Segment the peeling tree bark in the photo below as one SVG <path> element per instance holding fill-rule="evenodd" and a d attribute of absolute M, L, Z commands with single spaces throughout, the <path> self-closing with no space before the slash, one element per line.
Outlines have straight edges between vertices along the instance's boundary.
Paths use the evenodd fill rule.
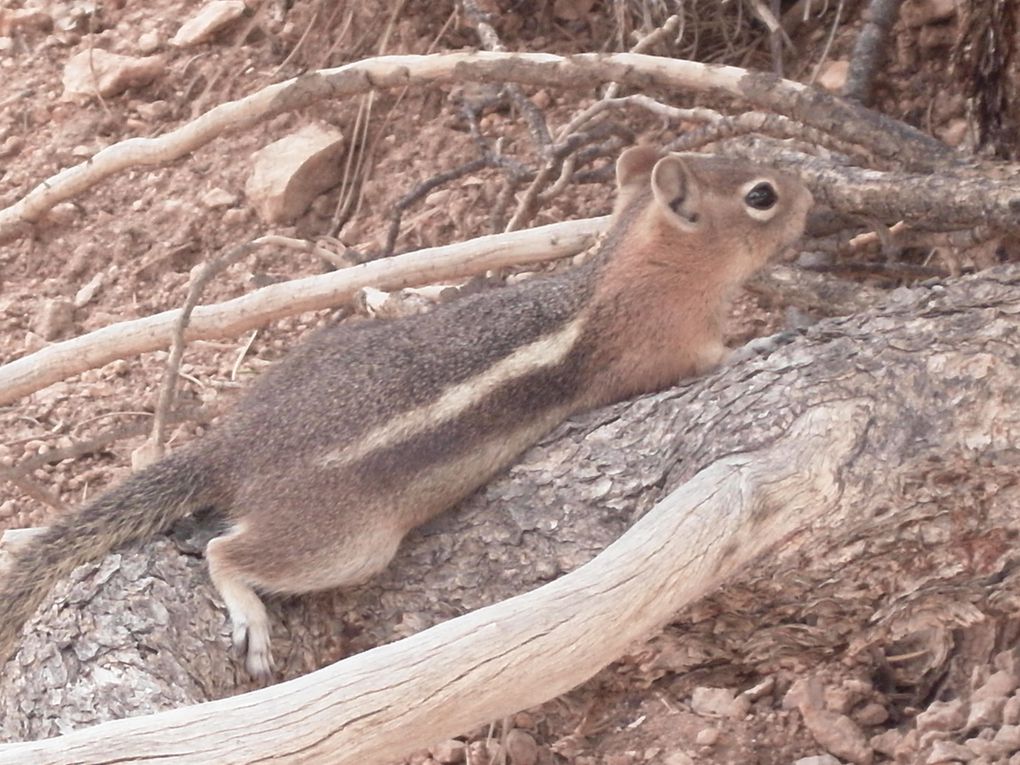
<path fill-rule="evenodd" d="M 209 706 L 87 730 L 54 741 L 0 748 L 0 763 L 145 761 L 250 762 L 276 754 L 292 761 L 387 762 L 425 739 L 434 740 L 545 699 L 583 680 L 626 650 L 628 643 L 674 617 L 694 641 L 711 636 L 714 649 L 757 669 L 775 665 L 792 642 L 810 655 L 890 650 L 921 635 L 952 642 L 955 625 L 985 620 L 996 642 L 1015 638 L 1019 588 L 1014 547 L 1020 528 L 1016 467 L 1020 443 L 1019 269 L 1014 266 L 949 284 L 896 292 L 876 312 L 818 323 L 805 337 L 769 356 L 660 394 L 588 415 L 565 425 L 504 478 L 410 538 L 390 570 L 366 588 L 275 604 L 275 639 L 285 677 L 293 677 L 349 653 L 380 645 L 308 677 Z M 238 690 L 224 622 L 199 563 L 165 541 L 82 568 L 41 613 L 0 683 L 1 732 L 9 740 L 36 738 L 101 720 L 156 711 L 227 695 Z M 572 573 L 504 604 L 497 602 L 568 572 Z M 492 603 L 498 604 L 422 632 L 436 623 Z M 587 566 L 589 561 L 630 525 L 630 530 Z M 924 656 L 912 668 L 924 675 Z"/>

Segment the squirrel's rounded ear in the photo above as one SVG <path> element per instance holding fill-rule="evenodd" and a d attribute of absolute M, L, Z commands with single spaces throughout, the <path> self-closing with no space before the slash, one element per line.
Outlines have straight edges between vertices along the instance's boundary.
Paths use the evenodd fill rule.
<path fill-rule="evenodd" d="M 650 146 L 638 146 L 631 147 L 622 152 L 616 163 L 617 188 L 623 188 L 648 177 L 655 165 L 663 156 L 661 151 Z"/>
<path fill-rule="evenodd" d="M 692 230 L 698 227 L 700 218 L 701 194 L 697 181 L 684 161 L 676 155 L 671 155 L 662 158 L 656 163 L 652 171 L 651 182 L 654 195 L 658 203 L 675 216 L 675 222 L 685 229 Z"/>

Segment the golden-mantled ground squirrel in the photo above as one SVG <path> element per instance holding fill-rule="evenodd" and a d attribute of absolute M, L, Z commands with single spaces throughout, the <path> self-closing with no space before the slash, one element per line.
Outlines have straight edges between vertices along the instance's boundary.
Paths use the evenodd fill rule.
<path fill-rule="evenodd" d="M 255 677 L 269 674 L 272 664 L 267 614 L 258 593 L 299 593 L 360 583 L 388 565 L 405 533 L 471 494 L 568 415 L 661 388 L 713 368 L 726 357 L 721 325 L 729 297 L 743 281 L 802 234 L 812 196 L 795 177 L 742 162 L 700 155 L 666 155 L 645 146 L 626 150 L 617 162 L 618 193 L 614 222 L 600 251 L 582 264 L 558 274 L 466 297 L 419 316 L 330 327 L 317 332 L 261 377 L 216 430 L 133 476 L 56 523 L 16 555 L 0 588 L 0 662 L 13 654 L 21 629 L 59 577 L 125 543 L 149 538 L 201 507 L 216 507 L 231 521 L 230 531 L 207 544 L 209 572 L 230 613 L 235 644 L 247 648 L 247 668 Z"/>

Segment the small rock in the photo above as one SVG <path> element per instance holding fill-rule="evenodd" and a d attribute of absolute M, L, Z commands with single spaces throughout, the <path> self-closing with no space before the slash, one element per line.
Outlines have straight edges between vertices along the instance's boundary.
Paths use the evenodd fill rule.
<path fill-rule="evenodd" d="M 78 308 L 83 307 L 92 301 L 98 291 L 105 281 L 106 272 L 100 271 L 93 276 L 91 280 L 80 288 L 76 293 L 73 302 L 73 307 Z"/>
<path fill-rule="evenodd" d="M 537 762 L 539 753 L 537 744 L 532 736 L 524 730 L 514 728 L 509 731 L 506 737 L 505 744 L 508 756 L 512 765 L 533 765 Z"/>
<path fill-rule="evenodd" d="M 238 196 L 220 188 L 214 188 L 204 194 L 201 198 L 202 203 L 207 207 L 211 209 L 230 207 L 236 204 L 238 200 Z"/>
<path fill-rule="evenodd" d="M 53 18 L 44 11 L 32 8 L 24 8 L 22 9 L 0 9 L 0 36 L 9 37 L 19 30 L 34 29 L 41 31 L 49 31 L 53 25 Z"/>
<path fill-rule="evenodd" d="M 973 692 L 971 699 L 972 703 L 977 700 L 1006 698 L 1012 694 L 1020 684 L 1020 679 L 1010 671 L 1000 670 L 990 675 L 986 681 Z"/>
<path fill-rule="evenodd" d="M 957 31 L 951 26 L 926 26 L 921 29 L 917 37 L 918 43 L 918 47 L 923 53 L 935 48 L 948 47 L 954 44 L 957 38 Z"/>
<path fill-rule="evenodd" d="M 170 44 L 179 47 L 187 47 L 200 44 L 208 40 L 218 32 L 244 14 L 246 6 L 243 0 L 215 0 L 206 5 L 193 17 L 184 23 L 170 41 Z"/>
<path fill-rule="evenodd" d="M 48 223 L 58 226 L 65 226 L 69 225 L 75 221 L 79 214 L 79 209 L 73 202 L 62 202 L 55 205 L 46 212 L 45 218 Z M 85 156 L 90 156 L 92 152 L 88 152 Z"/>
<path fill-rule="evenodd" d="M 673 752 L 666 755 L 663 760 L 663 765 L 694 765 L 694 759 L 686 753 L 681 751 Z"/>
<path fill-rule="evenodd" d="M 897 762 L 912 762 L 917 759 L 919 744 L 919 736 L 916 729 L 905 732 L 896 745 L 893 754 L 893 759 Z"/>
<path fill-rule="evenodd" d="M 745 698 L 752 702 L 757 701 L 774 690 L 776 682 L 775 677 L 770 675 L 756 685 L 749 688 L 738 695 Z"/>
<path fill-rule="evenodd" d="M 805 705 L 800 708 L 805 725 L 817 743 L 833 755 L 859 765 L 870 765 L 873 758 L 873 752 L 861 728 L 847 716 L 819 709 L 814 709 Z"/>
<path fill-rule="evenodd" d="M 167 101 L 160 100 L 149 102 L 137 102 L 132 105 L 135 111 L 145 120 L 152 121 L 156 121 L 170 118 L 172 110 Z"/>
<path fill-rule="evenodd" d="M 858 724 L 868 727 L 880 725 L 888 720 L 889 716 L 887 709 L 881 704 L 874 702 L 869 702 L 853 713 L 853 718 Z"/>
<path fill-rule="evenodd" d="M 969 121 L 963 117 L 950 120 L 946 125 L 937 130 L 937 134 L 942 141 L 948 145 L 954 147 L 959 147 L 969 135 L 970 129 Z"/>
<path fill-rule="evenodd" d="M 222 222 L 225 226 L 234 226 L 243 223 L 248 219 L 250 211 L 246 208 L 235 208 L 228 209 L 223 213 Z"/>
<path fill-rule="evenodd" d="M 1002 717 L 1002 712 L 1006 702 L 1005 698 L 979 698 L 971 701 L 970 710 L 965 727 L 969 730 L 1000 725 Z"/>
<path fill-rule="evenodd" d="M 165 63 L 161 56 L 135 57 L 114 54 L 98 48 L 83 51 L 71 57 L 65 65 L 62 80 L 64 89 L 62 99 L 71 100 L 98 95 L 106 97 L 115 95 L 131 87 L 144 85 L 161 76 L 165 71 Z"/>
<path fill-rule="evenodd" d="M 898 746 L 903 738 L 903 734 L 898 730 L 894 728 L 883 732 L 870 738 L 869 742 L 874 750 L 891 758 L 893 757 Z"/>
<path fill-rule="evenodd" d="M 604 757 L 604 765 L 633 765 L 633 758 L 631 754 L 626 752 L 624 753 L 619 753 L 609 754 Z"/>
<path fill-rule="evenodd" d="M 717 728 L 709 727 L 699 731 L 696 736 L 696 743 L 700 746 L 714 746 L 718 741 L 720 736 L 720 732 Z"/>
<path fill-rule="evenodd" d="M 788 710 L 797 709 L 805 705 L 809 705 L 810 697 L 812 696 L 809 679 L 802 677 L 795 681 L 784 695 L 781 704 L 782 708 Z"/>
<path fill-rule="evenodd" d="M 246 194 L 264 221 L 271 223 L 289 223 L 304 212 L 316 196 L 341 181 L 342 169 L 339 160 L 343 150 L 343 135 L 334 128 L 312 124 L 259 150 L 253 158 L 253 169 L 246 185 Z"/>
<path fill-rule="evenodd" d="M 137 46 L 140 52 L 146 55 L 152 54 L 161 47 L 161 38 L 155 31 L 149 31 L 140 35 L 138 39 Z"/>
<path fill-rule="evenodd" d="M 999 753 L 999 749 L 989 738 L 979 735 L 966 740 L 963 744 L 978 757 L 996 757 Z"/>
<path fill-rule="evenodd" d="M 848 692 L 846 688 L 839 686 L 830 686 L 824 689 L 824 698 L 825 708 L 836 713 L 844 714 L 850 711 L 855 701 L 852 694 Z"/>
<path fill-rule="evenodd" d="M 957 13 L 956 0 L 907 0 L 901 7 L 900 13 L 901 19 L 907 27 L 916 27 L 948 19 Z"/>
<path fill-rule="evenodd" d="M 62 299 L 51 299 L 43 302 L 36 316 L 32 326 L 33 331 L 47 341 L 53 341 L 68 333 L 73 326 L 74 306 L 72 302 Z"/>
<path fill-rule="evenodd" d="M 1003 754 L 1011 753 L 1020 750 L 1020 726 L 1014 725 L 1002 725 L 992 739 L 994 744 L 1001 748 Z"/>
<path fill-rule="evenodd" d="M 2 158 L 18 154 L 24 146 L 24 140 L 19 136 L 12 135 L 7 137 L 0 145 L 0 158 Z"/>
<path fill-rule="evenodd" d="M 967 719 L 963 702 L 959 698 L 944 702 L 933 702 L 925 711 L 918 714 L 915 721 L 916 730 L 920 733 L 930 730 L 953 731 L 962 729 Z"/>
<path fill-rule="evenodd" d="M 816 80 L 817 84 L 824 88 L 830 92 L 837 93 L 841 91 L 845 84 L 848 75 L 849 61 L 845 60 L 831 60 L 825 64 Z"/>
<path fill-rule="evenodd" d="M 691 703 L 692 709 L 696 714 L 713 717 L 728 717 L 734 719 L 740 719 L 746 715 L 750 707 L 750 702 L 745 698 L 736 697 L 733 690 L 722 688 L 698 687 L 693 691 Z"/>
<path fill-rule="evenodd" d="M 535 93 L 530 99 L 535 106 L 540 109 L 547 109 L 551 103 L 551 98 L 550 94 L 547 90 L 543 89 Z"/>
<path fill-rule="evenodd" d="M 822 754 L 820 755 L 814 755 L 798 759 L 799 760 L 794 761 L 794 765 L 842 765 L 838 759 L 830 754 Z"/>
<path fill-rule="evenodd" d="M 1004 724 L 1011 725 L 1020 724 L 1020 695 L 1013 695 L 1005 703 L 1002 714 L 1002 720 Z"/>
<path fill-rule="evenodd" d="M 514 717 L 514 727 L 530 730 L 534 730 L 536 727 L 536 722 L 534 716 L 527 712 L 519 712 Z"/>
<path fill-rule="evenodd" d="M 472 763 L 490 763 L 497 762 L 500 755 L 501 749 L 500 743 L 495 740 L 476 740 L 469 743 L 466 759 Z"/>
<path fill-rule="evenodd" d="M 975 755 L 965 746 L 949 740 L 940 740 L 935 742 L 929 755 L 925 761 L 926 765 L 936 765 L 936 763 L 945 763 L 954 761 L 959 762 L 968 762 L 974 759 Z"/>
<path fill-rule="evenodd" d="M 451 739 L 440 743 L 429 748 L 432 755 L 437 761 L 446 765 L 465 761 L 466 745 L 464 742 L 455 739 Z"/>

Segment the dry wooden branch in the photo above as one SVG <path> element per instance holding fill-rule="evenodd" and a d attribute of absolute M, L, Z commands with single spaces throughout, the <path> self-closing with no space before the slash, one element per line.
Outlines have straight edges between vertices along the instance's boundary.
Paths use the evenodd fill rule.
<path fill-rule="evenodd" d="M 14 204 L 0 211 L 0 242 L 25 234 L 24 223 L 37 221 L 56 204 L 81 193 L 107 177 L 133 167 L 166 163 L 185 155 L 225 133 L 241 129 L 278 114 L 303 107 L 320 100 L 343 98 L 382 88 L 455 81 L 510 82 L 577 89 L 614 81 L 640 89 L 679 88 L 730 94 L 758 107 L 773 110 L 850 142 L 864 144 L 878 156 L 899 159 L 906 166 L 922 172 L 955 160 L 946 146 L 903 123 L 806 86 L 732 66 L 710 65 L 632 53 L 610 54 L 583 54 L 567 57 L 541 53 L 468 52 L 412 56 L 383 56 L 308 74 L 270 86 L 240 100 L 219 105 L 189 123 L 156 138 L 134 138 L 111 145 L 85 161 L 46 180 Z"/>
<path fill-rule="evenodd" d="M 534 141 L 539 146 L 541 154 L 547 154 L 551 151 L 552 141 L 544 115 L 540 109 L 524 95 L 523 91 L 515 84 L 511 83 L 506 86 L 505 91 L 513 104 L 525 117 Z M 489 52 L 504 52 L 506 49 L 495 30 L 488 21 L 487 14 L 482 11 L 474 0 L 459 0 L 466 15 L 475 25 L 483 47 Z"/>
<path fill-rule="evenodd" d="M 0 747 L 0 763 L 115 762 L 247 763 L 283 758 L 291 762 L 387 763 L 404 755 L 410 741 L 438 740 L 543 701 L 575 687 L 624 652 L 630 643 L 660 628 L 679 608 L 703 595 L 772 544 L 831 511 L 839 493 L 839 474 L 867 428 L 867 412 L 857 401 L 847 400 L 815 408 L 791 426 L 787 436 L 761 452 L 733 455 L 717 461 L 654 508 L 627 533 L 587 565 L 539 589 L 439 625 L 400 642 L 368 651 L 304 677 L 245 695 L 144 718 L 124 720 L 73 733 L 56 740 Z"/>
<path fill-rule="evenodd" d="M 890 30 L 898 17 L 902 0 L 871 0 L 865 13 L 865 22 L 856 40 L 847 76 L 842 92 L 844 97 L 869 105 L 872 100 L 874 81 L 875 76 L 885 59 Z"/>
<path fill-rule="evenodd" d="M 0 481 L 10 482 L 26 495 L 46 505 L 59 512 L 68 512 L 69 510 L 59 497 L 30 478 L 22 472 L 0 466 Z"/>
<path fill-rule="evenodd" d="M 583 250 L 609 225 L 607 217 L 548 225 L 507 235 L 493 235 L 452 245 L 430 248 L 333 272 L 272 285 L 224 303 L 196 308 L 184 338 L 188 340 L 231 336 L 282 317 L 346 303 L 367 285 L 390 290 L 454 279 L 488 270 L 561 258 Z M 178 308 L 138 320 L 118 323 L 70 340 L 57 343 L 0 367 L 0 403 L 7 403 L 65 378 L 116 359 L 165 347 L 170 343 L 172 329 L 180 313 Z"/>
<path fill-rule="evenodd" d="M 86 439 L 75 441 L 65 447 L 56 446 L 43 453 L 24 458 L 10 469 L 16 475 L 24 475 L 44 466 L 98 452 L 117 442 L 143 435 L 151 430 L 147 421 L 143 421 L 112 427 Z M 179 424 L 185 422 L 193 422 L 197 424 L 207 424 L 220 413 L 220 407 L 194 407 L 182 410 L 171 411 L 167 417 L 168 424 Z"/>
<path fill-rule="evenodd" d="M 1013 606 L 1020 584 L 1013 539 L 1019 526 L 1015 459 L 1020 431 L 1020 355 L 1010 350 L 1020 303 L 1020 269 L 1013 267 L 929 289 L 901 292 L 875 314 L 824 322 L 770 357 L 574 422 L 532 453 L 511 475 L 410 541 L 382 582 L 329 599 L 315 599 L 289 640 L 319 632 L 320 658 L 339 614 L 365 610 L 381 644 L 399 634 L 401 614 L 429 623 L 494 595 L 526 589 L 564 569 L 574 572 L 528 593 L 345 660 L 315 674 L 237 698 L 79 731 L 58 739 L 0 748 L 0 763 L 230 762 L 286 761 L 390 762 L 415 747 L 547 697 L 585 678 L 641 631 L 653 629 L 677 607 L 725 580 L 731 586 L 700 607 L 699 628 L 748 662 L 767 661 L 769 628 L 794 621 L 801 633 L 851 660 L 919 632 L 954 629 L 954 614 L 914 608 L 917 599 L 952 586 L 978 615 Z M 140 689 L 117 697 L 119 711 L 164 708 L 174 700 L 153 692 L 221 693 L 227 638 L 212 603 L 161 602 L 157 622 L 141 620 L 137 640 L 124 640 L 125 623 L 153 599 L 154 561 L 177 565 L 182 559 L 161 543 L 84 568 L 28 633 L 21 661 L 8 664 L 0 689 L 2 710 L 26 718 L 26 729 L 45 736 L 96 703 L 88 691 L 115 670 L 145 673 Z M 70 634 L 77 651 L 49 650 L 54 624 L 77 610 L 82 622 Z M 626 520 L 687 479 L 590 564 L 582 566 Z M 107 617 L 113 645 L 86 641 Z M 196 593 L 194 569 L 174 570 L 181 588 Z M 164 643 L 166 624 L 177 626 L 186 646 Z M 953 385 L 953 407 L 943 405 L 947 385 Z M 79 691 L 67 687 L 68 672 L 76 673 Z M 726 614 L 723 630 L 711 614 Z"/>
<path fill-rule="evenodd" d="M 490 155 L 477 158 L 469 161 L 449 170 L 441 172 L 423 181 L 402 196 L 394 205 L 390 216 L 389 225 L 383 251 L 383 255 L 389 258 L 393 253 L 399 233 L 401 219 L 406 208 L 428 195 L 432 191 L 440 186 L 491 165 L 493 161 Z"/>
<path fill-rule="evenodd" d="M 151 432 L 148 441 L 133 456 L 134 467 L 139 467 L 149 464 L 164 456 L 165 431 L 174 401 L 176 385 L 186 343 L 185 336 L 193 312 L 206 286 L 215 276 L 259 246 L 260 242 L 256 240 L 239 246 L 207 263 L 192 277 L 185 303 L 178 313 L 171 335 L 171 350 L 166 365 L 154 414 Z"/>
<path fill-rule="evenodd" d="M 885 172 L 848 166 L 833 166 L 816 158 L 789 149 L 777 142 L 755 137 L 743 137 L 740 142 L 727 143 L 725 153 L 758 161 L 769 161 L 793 170 L 811 187 L 816 200 L 843 214 L 890 223 L 906 220 L 917 230 L 948 231 L 984 226 L 1003 231 L 1016 231 L 1018 227 L 1016 212 L 1020 207 L 1020 185 L 1010 182 L 1000 182 L 976 172 L 937 173 Z"/>
<path fill-rule="evenodd" d="M 707 145 L 738 136 L 752 133 L 779 139 L 796 139 L 809 146 L 827 148 L 868 165 L 882 164 L 898 166 L 892 159 L 879 164 L 865 147 L 837 138 L 823 131 L 808 127 L 782 115 L 752 111 L 712 121 L 704 127 L 678 136 L 668 146 L 669 151 L 697 151 Z M 637 101 L 640 106 L 651 106 L 645 102 Z"/>
<path fill-rule="evenodd" d="M 606 88 L 603 98 L 577 116 L 558 134 L 555 142 L 544 146 L 545 163 L 534 176 L 531 183 L 519 201 L 516 209 L 505 228 L 507 232 L 522 229 L 531 222 L 538 210 L 539 203 L 553 198 L 569 181 L 576 165 L 576 160 L 571 157 L 571 153 L 584 142 L 576 140 L 578 127 L 584 124 L 601 111 L 598 103 L 615 100 L 620 88 L 619 82 L 612 82 Z M 641 53 L 668 35 L 675 33 L 681 21 L 680 16 L 672 15 L 662 25 L 645 36 L 631 49 L 631 53 Z M 552 180 L 552 186 L 546 189 Z"/>

